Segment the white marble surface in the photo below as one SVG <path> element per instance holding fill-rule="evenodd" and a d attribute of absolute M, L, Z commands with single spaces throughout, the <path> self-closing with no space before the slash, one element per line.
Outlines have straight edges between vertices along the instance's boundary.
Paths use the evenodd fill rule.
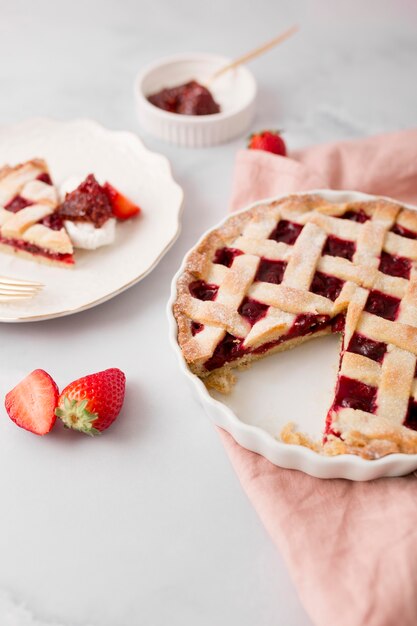
<path fill-rule="evenodd" d="M 155 271 L 139 285 L 110 302 L 78 316 L 40 324 L 1 326 L 0 397 L 11 382 L 37 366 L 50 370 L 61 384 L 82 373 L 116 365 L 125 370 L 129 383 L 125 410 L 116 426 L 98 441 L 56 431 L 47 438 L 37 438 L 16 428 L 3 413 L 0 420 L 0 622 L 2 626 L 240 626 L 310 626 L 282 561 L 242 491 L 215 432 L 178 373 L 168 342 L 164 309 L 171 277 L 184 253 L 200 233 L 224 214 L 228 201 L 234 154 L 243 139 L 218 148 L 194 151 L 167 146 L 145 135 L 146 145 L 170 157 L 175 174 L 186 193 L 183 235 Z M 127 0 L 75 0 L 71 2 L 0 0 L 0 122 L 6 124 L 36 115 L 50 115 L 64 120 L 85 115 L 113 128 L 139 131 L 133 107 L 132 80 L 141 65 L 165 54 L 192 50 L 236 55 L 296 21 L 303 27 L 297 38 L 252 65 L 260 90 L 256 127 L 283 127 L 291 147 L 416 125 L 417 117 L 417 9 L 412 0 L 359 2 L 260 0 L 256 3 L 212 0 L 207 6 L 190 0 Z"/>

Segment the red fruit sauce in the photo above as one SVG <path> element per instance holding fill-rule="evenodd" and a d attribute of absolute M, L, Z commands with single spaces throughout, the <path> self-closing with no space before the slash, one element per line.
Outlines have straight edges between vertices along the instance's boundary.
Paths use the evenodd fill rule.
<path fill-rule="evenodd" d="M 18 250 L 26 251 L 34 255 L 42 256 L 49 259 L 53 260 L 57 260 L 63 263 L 70 265 L 74 264 L 74 260 L 72 255 L 70 254 L 53 253 L 45 249 L 39 247 L 29 242 L 25 242 L 20 240 L 10 239 L 0 236 L 0 244 L 8 245 Z"/>
<path fill-rule="evenodd" d="M 163 110 L 173 113 L 185 115 L 212 115 L 220 112 L 220 107 L 208 89 L 194 80 L 184 84 L 169 88 L 165 88 L 151 95 L 147 98 L 150 103 Z"/>
<path fill-rule="evenodd" d="M 388 320 L 394 321 L 396 318 L 400 304 L 400 299 L 390 296 L 378 291 L 370 291 L 365 307 L 365 311 L 384 318 Z"/>
<path fill-rule="evenodd" d="M 355 242 L 340 239 L 331 235 L 327 238 L 322 254 L 337 257 L 341 257 L 346 259 L 352 261 L 356 248 Z"/>
<path fill-rule="evenodd" d="M 296 241 L 304 226 L 285 220 L 280 220 L 268 238 L 279 242 L 283 242 L 289 245 L 293 245 Z"/>
<path fill-rule="evenodd" d="M 223 247 L 225 248 L 220 248 L 216 250 L 214 258 L 212 263 L 223 265 L 230 268 L 232 264 L 235 257 L 243 254 L 244 253 L 240 250 L 233 248 Z"/>
<path fill-rule="evenodd" d="M 113 216 L 112 208 L 108 196 L 102 186 L 98 183 L 93 174 L 90 174 L 75 190 L 67 194 L 64 200 L 57 211 L 63 220 L 86 222 L 92 223 L 96 228 L 100 228 L 107 220 Z"/>

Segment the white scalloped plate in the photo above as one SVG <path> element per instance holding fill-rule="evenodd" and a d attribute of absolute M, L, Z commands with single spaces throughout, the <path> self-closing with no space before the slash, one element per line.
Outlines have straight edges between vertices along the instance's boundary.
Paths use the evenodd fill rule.
<path fill-rule="evenodd" d="M 148 151 L 138 137 L 130 132 L 111 131 L 90 120 L 78 120 L 63 122 L 46 119 L 33 119 L 16 125 L 0 129 L 0 164 L 13 164 L 36 157 L 47 159 L 54 182 L 58 185 L 71 176 L 83 177 L 92 172 L 101 180 L 107 180 L 143 208 L 139 217 L 117 225 L 116 241 L 111 245 L 92 251 L 75 251 L 76 266 L 71 269 L 51 267 L 0 253 L 0 274 L 39 281 L 45 284 L 45 289 L 34 299 L 16 304 L 0 304 L 0 322 L 38 321 L 75 313 L 106 301 L 138 282 L 152 270 L 174 242 L 179 234 L 183 192 L 172 176 L 168 160 L 164 156 Z"/>
<path fill-rule="evenodd" d="M 238 381 L 230 396 L 225 396 L 206 388 L 202 381 L 189 371 L 177 342 L 177 325 L 171 309 L 176 297 L 176 283 L 185 266 L 185 257 L 181 267 L 172 282 L 171 297 L 168 306 L 171 343 L 177 355 L 181 370 L 190 382 L 205 410 L 214 423 L 229 432 L 240 445 L 263 456 L 276 465 L 285 468 L 296 469 L 319 478 L 343 478 L 360 481 L 370 480 L 384 476 L 397 476 L 407 474 L 417 469 L 417 455 L 395 454 L 376 460 L 366 460 L 353 455 L 342 455 L 335 457 L 324 457 L 302 446 L 284 444 L 276 438 L 283 426 L 290 421 L 296 422 L 300 429 L 315 437 L 319 437 L 322 431 L 327 410 L 330 405 L 338 367 L 339 338 L 332 336 L 318 338 L 289 351 L 276 354 L 257 362 L 249 369 L 237 373 Z M 318 193 L 329 201 L 340 202 L 376 199 L 375 196 L 354 192 L 322 190 L 315 190 L 302 193 Z M 228 220 L 228 215 L 215 229 Z M 275 200 L 280 197 L 262 201 L 262 203 Z M 208 235 L 208 230 L 201 239 Z"/>

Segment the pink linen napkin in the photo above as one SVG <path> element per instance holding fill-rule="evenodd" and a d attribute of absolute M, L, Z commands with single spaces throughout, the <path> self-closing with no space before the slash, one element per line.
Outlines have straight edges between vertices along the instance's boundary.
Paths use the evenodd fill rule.
<path fill-rule="evenodd" d="M 417 481 L 415 476 L 382 479 L 364 483 L 341 480 L 320 480 L 293 470 L 280 469 L 258 455 L 242 448 L 226 432 L 219 429 L 222 440 L 243 487 L 273 540 L 284 556 L 302 602 L 315 626 L 417 626 Z M 356 190 L 393 197 L 403 201 L 417 204 L 417 129 L 358 140 L 312 147 L 285 158 L 259 151 L 241 151 L 237 157 L 231 206 L 235 210 L 257 200 L 288 192 L 317 188 Z"/>

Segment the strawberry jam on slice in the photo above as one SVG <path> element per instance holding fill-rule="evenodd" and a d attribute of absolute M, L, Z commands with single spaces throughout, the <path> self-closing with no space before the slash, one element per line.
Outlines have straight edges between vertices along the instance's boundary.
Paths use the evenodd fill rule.
<path fill-rule="evenodd" d="M 47 227 L 53 230 L 57 231 L 61 230 L 64 226 L 63 220 L 59 213 L 56 212 L 49 215 L 42 219 L 41 223 Z"/>
<path fill-rule="evenodd" d="M 217 285 L 209 284 L 202 280 L 197 280 L 192 282 L 189 286 L 189 290 L 192 296 L 200 300 L 206 301 L 210 301 L 215 300 L 219 288 Z"/>
<path fill-rule="evenodd" d="M 359 211 L 355 211 L 351 210 L 345 212 L 345 214 L 341 216 L 342 219 L 346 219 L 360 223 L 363 223 L 371 219 L 365 212 L 364 210 L 360 209 Z"/>
<path fill-rule="evenodd" d="M 406 258 L 398 256 L 393 256 L 386 252 L 382 252 L 380 260 L 379 269 L 382 272 L 388 275 L 409 279 L 411 268 L 411 261 Z"/>
<path fill-rule="evenodd" d="M 226 363 L 241 357 L 246 353 L 246 350 L 242 347 L 243 339 L 235 337 L 227 332 L 224 338 L 217 346 L 212 356 L 203 366 L 209 371 L 222 367 Z"/>
<path fill-rule="evenodd" d="M 238 310 L 239 314 L 246 319 L 252 326 L 266 315 L 269 305 L 263 304 L 253 299 L 246 297 L 243 301 Z"/>
<path fill-rule="evenodd" d="M 376 402 L 377 388 L 347 377 L 341 376 L 338 381 L 333 408 L 349 408 L 356 409 L 371 413 L 375 412 L 376 406 Z"/>
<path fill-rule="evenodd" d="M 306 314 L 300 314 L 296 317 L 292 326 L 285 337 L 285 339 L 290 339 L 318 331 L 327 326 L 329 322 L 329 316 L 325 315 L 319 315 L 308 313 Z"/>
<path fill-rule="evenodd" d="M 223 265 L 230 268 L 232 264 L 235 257 L 243 254 L 243 251 L 233 248 L 224 247 L 216 250 L 214 258 L 212 263 Z"/>
<path fill-rule="evenodd" d="M 286 220 L 280 220 L 277 225 L 271 233 L 269 238 L 278 242 L 283 242 L 289 245 L 293 245 L 296 241 L 298 237 L 302 230 L 303 226 Z"/>
<path fill-rule="evenodd" d="M 204 325 L 200 323 L 193 321 L 191 323 L 191 333 L 193 337 L 204 329 Z"/>
<path fill-rule="evenodd" d="M 336 277 L 325 274 L 320 272 L 316 272 L 313 278 L 312 283 L 310 287 L 310 291 L 316 294 L 327 298 L 333 301 L 335 301 L 339 295 L 343 287 L 344 281 Z"/>
<path fill-rule="evenodd" d="M 255 277 L 255 281 L 272 283 L 273 284 L 279 284 L 282 282 L 287 263 L 283 261 L 275 261 L 262 258 L 259 264 L 257 272 Z"/>
<path fill-rule="evenodd" d="M 25 208 L 32 205 L 34 203 L 19 195 L 16 195 L 6 204 L 4 208 L 12 213 L 16 213 Z"/>
<path fill-rule="evenodd" d="M 349 343 L 347 350 L 349 352 L 359 354 L 377 362 L 382 362 L 387 348 L 386 343 L 374 341 L 358 333 L 354 333 Z"/>
<path fill-rule="evenodd" d="M 392 232 L 403 237 L 410 239 L 417 239 L 417 233 L 414 232 L 398 224 L 393 224 L 395 225 L 391 228 L 391 232 Z"/>
<path fill-rule="evenodd" d="M 340 238 L 330 235 L 329 235 L 324 246 L 322 254 L 331 256 L 344 258 L 351 261 L 355 252 L 356 248 L 355 242 L 340 239 Z"/>
<path fill-rule="evenodd" d="M 370 291 L 365 306 L 365 311 L 384 318 L 391 321 L 395 320 L 397 315 L 400 303 L 400 299 L 387 295 L 379 291 Z"/>
<path fill-rule="evenodd" d="M 410 398 L 409 402 L 408 409 L 404 423 L 404 427 L 405 426 L 413 430 L 417 430 L 417 403 L 414 398 Z"/>

